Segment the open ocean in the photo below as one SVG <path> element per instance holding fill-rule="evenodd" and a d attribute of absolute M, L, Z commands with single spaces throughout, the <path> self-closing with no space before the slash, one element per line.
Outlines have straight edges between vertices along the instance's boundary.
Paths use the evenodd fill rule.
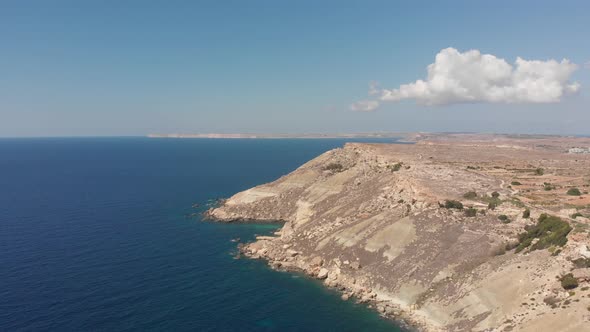
<path fill-rule="evenodd" d="M 203 211 L 208 200 L 228 196 L 253 186 L 276 179 L 323 152 L 343 145 L 343 139 L 217 140 L 199 139 L 96 138 L 30 138 L 26 139 L 0 139 L 0 330 L 5 331 L 402 331 L 362 305 L 340 300 L 341 295 L 302 275 L 273 271 L 262 261 L 235 259 L 236 245 L 231 239 L 249 240 L 257 234 L 270 233 L 279 226 L 264 224 L 225 224 L 201 221 L 198 217 L 188 218 L 190 214 Z M 193 203 L 199 203 L 201 208 L 192 208 Z"/>

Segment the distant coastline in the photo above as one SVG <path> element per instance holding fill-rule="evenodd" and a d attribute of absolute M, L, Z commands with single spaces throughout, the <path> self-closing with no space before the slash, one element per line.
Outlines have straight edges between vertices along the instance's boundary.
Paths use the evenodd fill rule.
<path fill-rule="evenodd" d="M 175 133 L 171 134 L 150 134 L 146 137 L 155 138 L 201 138 L 224 139 L 327 139 L 350 138 L 405 138 L 409 136 L 409 133 L 387 132 L 381 132 L 379 133 L 347 133 L 325 134 L 310 133 L 308 134 L 268 134 L 246 133 L 217 133 L 195 134 L 179 134 Z"/>

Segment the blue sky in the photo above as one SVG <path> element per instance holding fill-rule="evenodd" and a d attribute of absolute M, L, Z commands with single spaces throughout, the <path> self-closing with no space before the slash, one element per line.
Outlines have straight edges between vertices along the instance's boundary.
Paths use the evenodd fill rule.
<path fill-rule="evenodd" d="M 590 61 L 589 22 L 590 3 L 585 1 L 320 1 L 36 1 L 19 0 L 0 2 L 0 136 L 141 135 L 152 133 L 257 132 L 270 133 L 396 131 L 466 131 L 583 134 L 590 135 L 590 110 L 589 106 L 590 70 L 583 65 Z M 581 85 L 578 92 L 551 103 L 505 103 L 473 102 L 428 106 L 409 100 L 384 103 L 374 112 L 355 112 L 350 109 L 350 104 L 366 98 L 370 81 L 378 81 L 381 86 L 390 89 L 427 77 L 426 68 L 440 51 L 449 46 L 463 52 L 473 49 L 504 59 L 513 66 L 517 56 L 529 60 L 568 59 L 580 67 L 570 77 Z"/>

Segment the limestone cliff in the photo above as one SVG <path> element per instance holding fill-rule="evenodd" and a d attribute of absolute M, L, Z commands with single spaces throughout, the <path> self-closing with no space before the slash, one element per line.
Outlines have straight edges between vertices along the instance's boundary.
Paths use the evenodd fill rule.
<path fill-rule="evenodd" d="M 587 279 L 580 277 L 576 296 L 563 289 L 558 278 L 572 271 L 572 259 L 588 257 L 588 233 L 570 232 L 566 246 L 547 250 L 524 250 L 518 253 L 513 249 L 526 225 L 534 225 L 540 214 L 546 212 L 568 219 L 570 214 L 559 209 L 547 210 L 546 206 L 536 204 L 507 183 L 517 175 L 521 181 L 527 181 L 528 173 L 511 174 L 509 163 L 518 163 L 532 169 L 539 168 L 530 157 L 543 163 L 555 156 L 554 152 L 534 151 L 523 157 L 523 148 L 503 145 L 437 144 L 420 143 L 413 145 L 391 144 L 348 144 L 343 148 L 327 152 L 277 180 L 234 195 L 217 208 L 207 211 L 210 217 L 221 221 L 264 220 L 286 222 L 276 237 L 262 237 L 242 249 L 250 257 L 267 259 L 273 268 L 301 270 L 342 291 L 344 300 L 351 298 L 367 303 L 386 316 L 407 319 L 420 328 L 429 331 L 510 331 L 590 331 L 590 296 Z M 526 207 L 532 212 L 530 218 L 522 218 Z M 588 271 L 582 267 L 573 271 L 579 275 Z M 460 201 L 463 207 L 453 205 Z"/>

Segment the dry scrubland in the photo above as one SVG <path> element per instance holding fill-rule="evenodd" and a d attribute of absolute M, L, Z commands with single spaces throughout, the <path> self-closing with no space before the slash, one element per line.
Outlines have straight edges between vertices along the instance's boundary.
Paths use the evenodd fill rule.
<path fill-rule="evenodd" d="M 351 144 L 325 153 L 275 181 L 238 193 L 207 213 L 209 217 L 220 221 L 279 220 L 286 222 L 276 236 L 259 237 L 255 242 L 241 245 L 241 252 L 249 257 L 265 259 L 275 269 L 302 271 L 341 291 L 343 300 L 354 300 L 367 303 L 385 316 L 404 320 L 424 331 L 590 331 L 590 154 L 567 154 L 569 147 L 590 147 L 589 139 L 549 137 L 473 135 L 413 135 L 416 144 Z"/>

